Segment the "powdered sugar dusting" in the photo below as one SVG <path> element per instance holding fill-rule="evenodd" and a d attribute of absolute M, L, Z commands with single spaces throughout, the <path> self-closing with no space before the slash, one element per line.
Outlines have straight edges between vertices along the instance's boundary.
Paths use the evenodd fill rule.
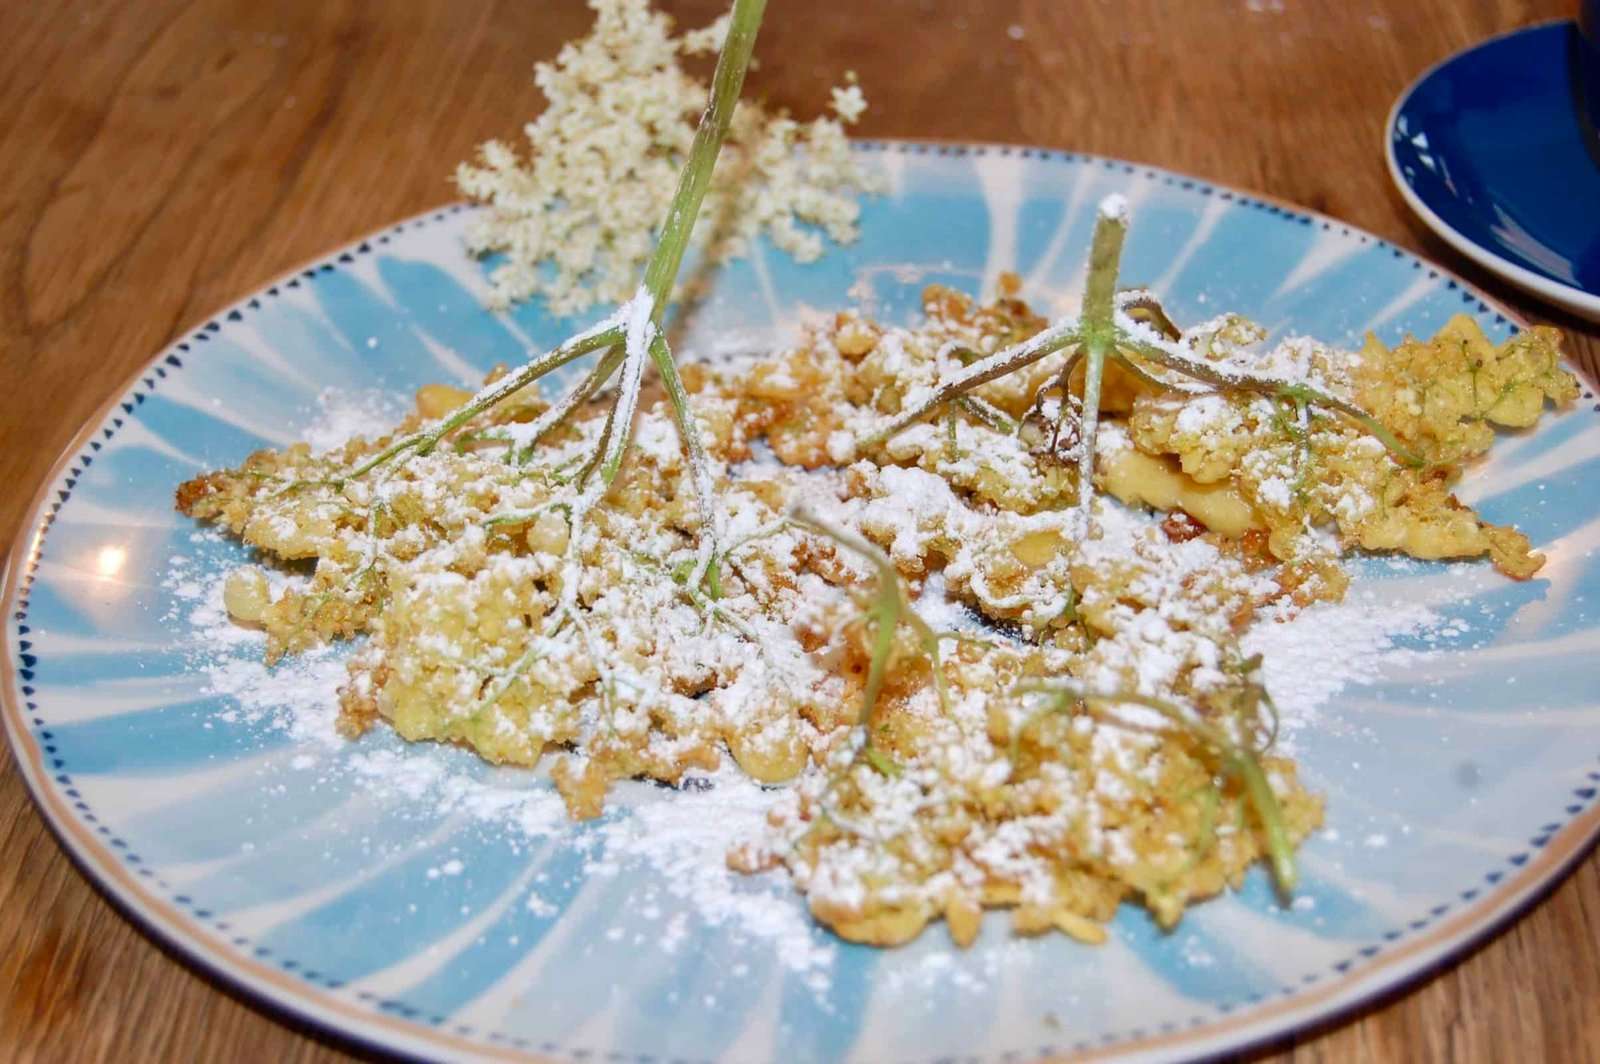
<path fill-rule="evenodd" d="M 1401 602 L 1383 602 L 1374 594 L 1353 592 L 1345 603 L 1318 603 L 1286 621 L 1262 615 L 1241 640 L 1246 653 L 1261 655 L 1264 682 L 1280 713 L 1279 750 L 1291 755 L 1304 732 L 1318 721 L 1325 707 L 1341 692 L 1354 685 L 1374 682 L 1420 652 L 1397 645 L 1401 640 L 1434 631 L 1443 619 L 1428 607 Z"/>
<path fill-rule="evenodd" d="M 300 438 L 310 445 L 314 452 L 322 452 L 339 447 L 355 436 L 374 438 L 388 433 L 408 411 L 401 398 L 389 390 L 377 388 L 326 388 L 318 395 L 316 416 L 299 431 Z"/>
<path fill-rule="evenodd" d="M 606 825 L 603 855 L 589 863 L 590 874 L 615 874 L 619 862 L 643 862 L 652 871 L 644 902 L 658 890 L 693 903 L 706 925 L 726 927 L 745 939 L 771 943 L 784 967 L 805 973 L 807 986 L 818 992 L 828 989 L 828 976 L 836 951 L 793 898 L 727 868 L 725 856 L 732 847 L 759 834 L 776 793 L 757 784 L 734 768 L 695 781 L 706 789 L 635 806 L 629 816 Z M 662 946 L 671 953 L 683 930 L 670 928 Z"/>
<path fill-rule="evenodd" d="M 656 942 L 669 955 L 700 926 L 762 947 L 820 996 L 829 990 L 837 946 L 825 929 L 882 946 L 906 941 L 907 928 L 873 921 L 909 913 L 910 933 L 943 916 L 958 944 L 971 944 L 988 902 L 979 885 L 1004 884 L 1015 927 L 1030 934 L 1047 925 L 1092 943 L 1107 931 L 1058 896 L 1061 855 L 1081 848 L 1103 874 L 1173 921 L 1189 897 L 1158 897 L 1132 874 L 1151 852 L 1125 815 L 1145 792 L 1172 793 L 1174 733 L 1253 759 L 1261 688 L 1250 686 L 1238 722 L 1209 723 L 1194 706 L 1225 697 L 1259 663 L 1282 723 L 1280 754 L 1292 754 L 1331 699 L 1411 658 L 1414 638 L 1458 633 L 1428 608 L 1366 594 L 1302 610 L 1321 576 L 1312 566 L 1343 553 L 1330 521 L 1306 517 L 1293 532 L 1302 583 L 1284 582 L 1230 543 L 1101 497 L 1066 509 L 1064 486 L 1041 471 L 1074 458 L 1064 445 L 1011 431 L 1001 409 L 971 419 L 906 425 L 883 440 L 881 456 L 861 451 L 879 412 L 851 399 L 841 421 L 816 420 L 818 441 L 771 432 L 740 455 L 732 428 L 706 474 L 728 478 L 711 527 L 745 553 L 710 599 L 699 597 L 679 533 L 624 507 L 608 516 L 622 578 L 590 588 L 579 620 L 580 558 L 608 545 L 578 519 L 599 503 L 610 480 L 587 484 L 565 523 L 544 521 L 545 499 L 521 480 L 493 478 L 542 435 L 529 422 L 498 423 L 464 449 L 418 452 L 406 478 L 356 485 L 329 507 L 409 500 L 446 517 L 452 532 L 422 553 L 395 553 L 410 573 L 392 599 L 423 619 L 416 645 L 445 654 L 446 601 L 480 573 L 483 608 L 451 628 L 469 654 L 499 620 L 520 631 L 536 613 L 499 610 L 559 555 L 566 559 L 559 604 L 578 633 L 557 655 L 540 635 L 525 666 L 560 680 L 527 709 L 579 706 L 581 726 L 647 740 L 634 752 L 666 766 L 644 770 L 570 734 L 504 715 L 495 721 L 525 744 L 513 758 L 464 732 L 488 759 L 535 766 L 557 746 L 567 753 L 555 771 L 566 805 L 539 771 L 495 772 L 428 745 L 404 746 L 389 731 L 346 743 L 335 724 L 389 716 L 403 736 L 454 735 L 405 726 L 396 700 L 410 696 L 418 713 L 476 705 L 489 675 L 522 676 L 486 650 L 439 688 L 384 688 L 375 661 L 400 622 L 386 613 L 354 666 L 340 718 L 347 653 L 323 649 L 265 668 L 260 636 L 228 624 L 220 591 L 175 561 L 171 587 L 198 631 L 209 692 L 233 701 L 224 716 L 279 728 L 307 749 L 291 767 L 333 773 L 397 808 L 505 826 L 581 857 L 569 886 L 610 880 L 596 935 Z M 931 663 L 932 684 L 906 694 L 897 709 L 916 724 L 919 749 L 886 754 L 854 734 L 827 756 L 801 745 L 799 776 L 786 760 L 817 725 L 808 717 L 761 722 L 759 693 L 807 691 L 836 707 L 839 691 L 808 639 L 837 636 L 851 590 L 871 580 L 894 589 Z M 785 359 L 752 367 L 749 393 L 777 405 L 876 373 L 917 403 L 955 379 L 990 372 L 985 362 L 957 365 L 951 324 L 925 336 L 870 326 L 843 314 Z M 615 418 L 635 428 L 642 499 L 664 498 L 683 465 L 682 443 L 660 404 L 636 409 L 653 326 L 643 289 L 613 319 L 627 339 Z M 1277 384 L 1342 392 L 1332 353 L 1295 339 L 1261 355 L 1256 328 L 1227 316 L 1200 327 L 1168 352 L 1175 360 L 1202 355 L 1220 372 L 1266 371 Z M 1219 418 L 1245 416 L 1271 437 L 1278 412 L 1309 434 L 1309 414 L 1237 407 L 1178 386 L 1169 398 L 1170 435 L 1208 436 Z M 937 822 L 962 801 L 1010 784 L 1050 795 L 1038 813 L 980 826 Z M 390 423 L 393 405 L 325 395 L 312 443 L 325 447 Z M 1301 504 L 1303 452 L 1265 468 L 1242 463 L 1256 506 L 1287 513 Z M 277 513 L 259 545 L 290 558 L 306 558 L 295 514 Z M 533 554 L 508 549 L 483 562 L 487 526 L 518 518 Z M 924 967 L 960 987 L 981 969 L 944 954 Z M 1277 764 L 1266 779 L 1279 801 L 1304 799 L 1291 765 Z M 620 781 L 628 798 L 607 811 L 579 785 Z M 595 417 L 580 422 L 573 446 L 612 447 Z M 709 384 L 702 401 L 735 409 L 741 386 Z M 1106 455 L 1136 446 L 1115 423 L 1102 430 Z M 837 466 L 785 484 L 788 469 L 827 458 Z M 428 871 L 440 883 L 466 872 L 454 857 Z M 1126 201 L 1112 196 L 1099 206 L 1104 218 L 1125 218 Z M 1007 675 L 1065 677 L 1070 684 L 1008 683 Z M 724 757 L 720 741 L 745 768 L 706 773 Z M 560 907 L 532 892 L 521 903 L 531 913 Z M 622 916 L 661 924 L 657 935 L 620 925 Z M 833 555 L 800 538 L 800 529 L 835 541 Z M 588 623 L 618 642 L 598 651 Z M 375 696 L 354 715 L 348 691 Z M 1181 848 L 1187 836 L 1169 831 L 1159 845 Z M 554 672 L 582 660 L 600 673 Z M 905 857 L 928 842 L 924 865 Z M 750 877 L 784 868 L 792 879 Z"/>
<path fill-rule="evenodd" d="M 543 773 L 520 773 L 522 786 L 514 786 L 473 778 L 429 745 L 388 748 L 364 741 L 350 742 L 336 732 L 339 686 L 346 680 L 346 648 L 317 647 L 270 666 L 263 664 L 264 635 L 230 622 L 222 602 L 223 581 L 194 557 L 170 557 L 164 586 L 176 602 L 169 620 L 185 622 L 192 640 L 192 660 L 206 693 L 226 698 L 232 705 L 218 715 L 223 723 L 263 726 L 285 733 L 306 752 L 291 759 L 291 770 L 310 773 L 319 784 L 342 778 L 384 804 L 437 816 L 462 815 L 474 822 L 509 828 L 531 839 L 552 839 L 585 853 L 584 875 L 607 878 L 642 869 L 629 879 L 641 885 L 625 908 L 633 913 L 659 911 L 662 894 L 689 905 L 702 926 L 725 928 L 746 943 L 770 949 L 778 965 L 802 974 L 806 986 L 819 995 L 827 991 L 836 950 L 786 889 L 727 869 L 727 850 L 758 832 L 780 791 L 760 787 L 735 769 L 695 780 L 694 793 L 666 793 L 644 786 L 626 815 L 605 822 L 598 836 L 578 830 Z M 682 910 L 664 922 L 657 946 L 672 954 L 692 930 Z M 449 880 L 465 870 L 454 857 L 429 870 L 427 881 Z M 535 915 L 555 916 L 556 905 L 535 891 L 522 904 Z M 214 545 L 221 537 L 207 530 L 191 537 L 199 545 Z"/>

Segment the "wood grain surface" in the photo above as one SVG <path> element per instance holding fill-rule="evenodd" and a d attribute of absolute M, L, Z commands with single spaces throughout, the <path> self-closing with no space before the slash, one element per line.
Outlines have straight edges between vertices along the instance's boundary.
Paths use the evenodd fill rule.
<path fill-rule="evenodd" d="M 135 0 L 0 4 L 0 484 L 0 543 L 15 536 L 26 501 L 64 443 L 133 370 L 189 324 L 317 253 L 454 196 L 445 175 L 485 137 L 511 137 L 542 106 L 529 67 L 588 25 L 579 0 Z M 1498 0 L 772 0 L 752 89 L 801 113 L 813 112 L 842 70 L 859 70 L 871 100 L 862 135 L 1008 141 L 1102 153 L 1196 174 L 1324 211 L 1443 262 L 1533 318 L 1558 323 L 1593 380 L 1598 333 L 1522 298 L 1455 255 L 1411 218 L 1389 185 L 1380 151 L 1384 118 L 1398 92 L 1425 67 L 1484 36 L 1567 14 L 1574 3 Z M 0 754 L 0 1061 L 343 1060 L 355 1052 L 248 1004 L 156 946 L 92 889 L 43 827 L 7 754 Z M 1265 1060 L 1547 1060 L 1600 1058 L 1600 863 L 1592 856 L 1543 902 L 1489 943 L 1405 993 L 1261 1053 Z M 691 25 L 710 20 L 716 1 L 665 4 Z"/>

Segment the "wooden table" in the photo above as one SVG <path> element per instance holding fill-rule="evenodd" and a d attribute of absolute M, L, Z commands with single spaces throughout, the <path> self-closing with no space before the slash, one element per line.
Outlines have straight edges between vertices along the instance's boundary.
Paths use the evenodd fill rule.
<path fill-rule="evenodd" d="M 75 430 L 137 366 L 193 321 L 317 253 L 454 196 L 445 175 L 485 137 L 510 137 L 542 105 L 528 69 L 588 24 L 578 0 L 276 0 L 70 0 L 43 4 L 6 0 L 0 7 L 0 362 L 6 382 L 0 404 L 0 543 L 11 541 L 33 487 Z M 1167 0 L 772 0 L 753 87 L 802 113 L 813 111 L 843 69 L 859 70 L 871 100 L 862 135 L 1012 141 L 1120 156 L 1251 189 L 1328 213 L 1444 262 L 1535 319 L 1555 321 L 1593 379 L 1600 334 L 1522 298 L 1452 253 L 1410 217 L 1389 185 L 1380 153 L 1384 117 L 1398 91 L 1425 66 L 1482 37 L 1569 12 L 1559 0 Z M 0 754 L 0 1060 L 341 1060 L 349 1052 L 263 1013 L 174 959 L 119 916 L 68 862 L 38 817 L 7 754 Z M 1353 1018 L 1266 1051 L 1290 1060 L 1537 1060 L 1600 1055 L 1600 862 L 1592 856 L 1538 908 L 1458 964 Z M 718 2 L 667 3 L 691 25 L 710 20 Z"/>

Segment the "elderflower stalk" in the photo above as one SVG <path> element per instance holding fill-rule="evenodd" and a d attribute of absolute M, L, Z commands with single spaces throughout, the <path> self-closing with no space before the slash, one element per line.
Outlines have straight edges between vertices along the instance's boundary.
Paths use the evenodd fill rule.
<path fill-rule="evenodd" d="M 1086 363 L 1082 400 L 1079 463 L 1079 504 L 1086 529 L 1092 508 L 1096 439 L 1105 362 L 1117 339 L 1113 305 L 1120 257 L 1127 227 L 1127 202 L 1122 196 L 1106 197 L 1100 205 L 1092 240 L 1082 317 L 1083 347 Z M 1065 396 L 1068 382 L 1063 378 L 1062 391 Z"/>
<path fill-rule="evenodd" d="M 710 182 L 715 163 L 730 126 L 764 12 L 766 0 L 735 0 L 713 79 L 709 105 L 699 125 L 654 252 L 645 272 L 645 286 L 653 297 L 652 319 L 659 325 Z"/>
<path fill-rule="evenodd" d="M 1222 370 L 1197 359 L 1188 358 L 1164 345 L 1124 338 L 1121 342 L 1128 351 L 1140 357 L 1220 389 L 1230 389 L 1282 398 L 1300 404 L 1325 407 L 1350 418 L 1382 443 L 1403 464 L 1417 468 L 1428 466 L 1427 460 L 1409 449 L 1382 423 L 1359 407 L 1332 394 L 1307 384 Z"/>
<path fill-rule="evenodd" d="M 1073 348 L 1057 382 L 1063 393 L 1079 362 L 1087 362 L 1080 420 L 1080 503 L 1086 514 L 1092 502 L 1093 469 L 1105 364 L 1109 360 L 1142 382 L 1165 391 L 1194 395 L 1209 391 L 1268 395 L 1302 406 L 1324 408 L 1346 417 L 1380 442 L 1400 464 L 1424 470 L 1434 464 L 1407 447 L 1386 425 L 1354 403 L 1310 384 L 1222 368 L 1193 357 L 1167 337 L 1178 332 L 1153 298 L 1142 289 L 1117 295 L 1116 284 L 1127 223 L 1127 203 L 1121 196 L 1110 196 L 1101 204 L 1092 242 L 1082 315 L 1060 319 L 1026 340 L 973 363 L 926 392 L 876 430 L 855 441 L 857 450 L 882 444 L 948 404 L 957 404 L 969 415 L 994 427 L 1000 423 L 971 394 L 977 387 L 1010 374 L 1064 348 Z M 1141 359 L 1182 376 L 1187 382 L 1158 376 L 1137 363 Z M 1064 404 L 1061 418 L 1069 414 Z"/>
<path fill-rule="evenodd" d="M 1047 709 L 1063 709 L 1070 700 L 1084 704 L 1135 705 L 1154 710 L 1178 727 L 1191 733 L 1218 755 L 1226 772 L 1238 778 L 1261 826 L 1270 867 L 1279 892 L 1286 897 L 1293 892 L 1298 878 L 1297 863 L 1277 799 L 1254 751 L 1236 741 L 1221 728 L 1171 702 L 1128 691 L 1098 691 L 1070 678 L 1051 681 L 1024 682 L 1013 689 L 1017 694 L 1047 694 L 1058 701 Z"/>
<path fill-rule="evenodd" d="M 452 432 L 474 417 L 487 411 L 532 382 L 586 354 L 613 347 L 623 336 L 619 317 L 613 314 L 593 328 L 570 339 L 552 351 L 527 363 L 516 371 L 488 385 L 432 429 L 403 438 L 350 472 L 345 480 L 359 478 L 407 452 L 426 453 Z"/>
<path fill-rule="evenodd" d="M 948 712 L 948 693 L 940 659 L 939 644 L 942 637 L 914 609 L 898 572 L 883 551 L 863 537 L 832 524 L 803 506 L 792 510 L 788 518 L 793 524 L 834 541 L 867 561 L 875 571 L 878 587 L 866 612 L 876 623 L 873 652 L 857 724 L 868 731 L 868 743 L 870 747 L 870 721 L 885 679 L 895 630 L 903 620 L 910 627 L 930 659 L 934 684 L 942 710 Z"/>
<path fill-rule="evenodd" d="M 661 375 L 691 469 L 691 478 L 702 520 L 701 541 L 689 586 L 697 587 L 715 559 L 720 527 L 708 457 L 672 354 L 660 328 L 722 145 L 726 139 L 750 61 L 767 0 L 734 0 L 706 109 L 681 172 L 679 182 L 641 285 L 632 300 L 597 326 L 482 390 L 437 427 L 397 442 L 354 471 L 352 477 L 363 475 L 408 452 L 425 453 L 451 432 L 545 374 L 587 353 L 603 351 L 595 367 L 530 427 L 528 449 L 594 395 L 620 370 L 617 398 L 607 418 L 596 451 L 579 476 L 580 494 L 567 508 L 570 529 L 563 611 L 569 613 L 575 602 L 581 522 L 616 480 L 627 452 L 646 361 L 653 363 Z M 522 515 L 506 512 L 490 519 L 490 523 L 506 523 Z"/>
<path fill-rule="evenodd" d="M 1076 320 L 1068 319 L 1050 326 L 1033 337 L 971 365 L 944 381 L 898 414 L 887 424 L 857 441 L 857 449 L 879 445 L 927 417 L 947 403 L 964 396 L 979 386 L 1007 375 L 1077 342 L 1080 338 Z"/>
<path fill-rule="evenodd" d="M 715 559 L 722 536 L 721 512 L 716 506 L 714 485 L 708 456 L 683 383 L 665 339 L 658 335 L 651 343 L 649 353 L 663 382 L 688 459 L 692 484 L 702 521 L 700 540 L 695 566 L 688 583 L 691 588 L 699 586 Z"/>
<path fill-rule="evenodd" d="M 623 361 L 622 393 L 637 395 L 638 379 L 643 373 L 643 357 L 647 354 L 662 378 L 691 469 L 691 478 L 702 520 L 700 548 L 689 586 L 697 588 L 714 558 L 719 537 L 719 520 L 707 455 L 676 364 L 659 328 L 740 95 L 767 0 L 735 0 L 713 80 L 709 103 L 698 128 L 641 289 L 635 300 L 649 299 L 649 330 L 637 355 L 630 349 Z M 623 444 L 607 467 L 614 478 L 626 445 L 627 425 L 621 428 Z"/>

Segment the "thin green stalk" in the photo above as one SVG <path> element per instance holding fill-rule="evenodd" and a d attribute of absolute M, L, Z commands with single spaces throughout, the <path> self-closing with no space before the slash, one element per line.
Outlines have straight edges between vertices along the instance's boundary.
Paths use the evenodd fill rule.
<path fill-rule="evenodd" d="M 1141 382 L 1160 391 L 1177 391 L 1172 381 L 1162 379 L 1141 366 L 1126 354 L 1120 347 L 1111 351 L 1109 357 L 1120 369 Z M 1186 390 L 1182 390 L 1183 394 L 1189 394 Z"/>
<path fill-rule="evenodd" d="M 1116 302 L 1117 310 L 1135 321 L 1153 328 L 1165 338 L 1175 341 L 1181 338 L 1181 331 L 1166 313 L 1159 301 L 1149 290 L 1141 288 L 1119 292 Z"/>
<path fill-rule="evenodd" d="M 734 0 L 726 37 L 717 62 L 708 107 L 701 120 L 660 235 L 645 273 L 645 286 L 652 299 L 652 320 L 660 324 L 709 184 L 714 166 L 730 125 L 763 16 L 766 0 Z"/>
<path fill-rule="evenodd" d="M 741 619 L 732 613 L 715 598 L 688 585 L 675 574 L 668 574 L 662 564 L 648 555 L 636 550 L 630 550 L 629 554 L 637 563 L 656 574 L 669 577 L 692 606 L 703 615 L 726 624 L 730 629 L 751 643 L 760 647 L 765 655 L 767 649 L 763 644 L 758 634 Z"/>
<path fill-rule="evenodd" d="M 1060 395 L 1062 404 L 1053 423 L 1050 441 L 1050 451 L 1053 455 L 1058 449 L 1062 427 L 1067 417 L 1071 378 L 1086 357 L 1083 345 L 1080 344 L 1071 351 L 1063 365 L 1060 373 L 1053 385 L 1047 384 L 1041 387 L 1035 396 L 1034 408 L 1044 419 L 1044 406 L 1047 394 L 1053 387 Z"/>
<path fill-rule="evenodd" d="M 709 457 L 706 451 L 685 387 L 665 338 L 657 333 L 650 346 L 650 356 L 664 385 L 679 434 L 686 451 L 690 467 L 691 480 L 702 522 L 699 550 L 694 571 L 689 580 L 689 587 L 698 587 L 714 558 L 721 538 Z"/>
<path fill-rule="evenodd" d="M 619 347 L 612 347 L 603 354 L 598 362 L 584 378 L 569 388 L 558 401 L 528 425 L 523 434 L 526 438 L 526 445 L 517 456 L 517 463 L 524 466 L 531 458 L 534 447 L 546 436 L 569 417 L 572 412 L 592 398 L 609 380 L 623 361 L 623 353 Z"/>
<path fill-rule="evenodd" d="M 1257 812 L 1266 841 L 1266 846 L 1275 879 L 1281 891 L 1286 894 L 1292 892 L 1297 880 L 1297 868 L 1292 844 L 1289 840 L 1276 799 L 1257 759 L 1236 748 L 1230 759 L 1232 770 L 1240 777 Z"/>
<path fill-rule="evenodd" d="M 903 410 L 882 427 L 857 441 L 857 449 L 879 445 L 927 417 L 939 408 L 981 385 L 1004 376 L 1077 342 L 1080 337 L 1075 321 L 1067 321 L 1047 328 L 1029 339 L 972 364 L 939 384 L 915 404 Z"/>
<path fill-rule="evenodd" d="M 1105 361 L 1116 340 L 1114 302 L 1119 262 L 1127 227 L 1125 208 L 1108 201 L 1101 208 L 1094 228 L 1082 317 L 1083 344 L 1086 366 L 1080 423 L 1079 490 L 1080 507 L 1087 516 L 1092 506 L 1096 440 Z M 1068 390 L 1063 379 L 1063 394 Z"/>
<path fill-rule="evenodd" d="M 525 672 L 546 654 L 543 640 L 536 640 L 534 645 L 527 650 L 512 666 L 494 678 L 501 680 L 499 686 L 476 705 L 468 716 L 470 721 L 477 722 L 485 712 L 492 708 L 519 682 L 523 682 Z"/>
<path fill-rule="evenodd" d="M 483 527 L 487 530 L 510 524 L 525 524 L 535 521 L 547 512 L 560 512 L 570 516 L 572 506 L 569 499 L 555 499 L 526 510 L 504 511 L 493 514 L 483 521 Z"/>
<path fill-rule="evenodd" d="M 966 412 L 991 429 L 1006 435 L 1013 435 L 1018 427 L 1016 422 L 1003 411 L 979 397 L 974 395 L 961 395 L 956 400 L 956 404 Z"/>
<path fill-rule="evenodd" d="M 640 395 L 645 362 L 652 343 L 656 338 L 653 324 L 647 330 L 653 335 L 635 336 L 630 332 L 627 341 L 616 403 L 608 417 L 607 429 L 603 441 L 603 456 L 599 469 L 603 487 L 599 489 L 600 496 L 614 482 L 619 472 L 631 435 L 632 424 Z"/>
<path fill-rule="evenodd" d="M 832 540 L 868 561 L 875 568 L 879 590 L 868 609 L 869 616 L 877 622 L 874 637 L 874 644 L 861 707 L 858 713 L 858 725 L 867 731 L 867 744 L 871 746 L 870 727 L 872 713 L 884 683 L 895 630 L 901 618 L 903 596 L 899 592 L 898 575 L 889 559 L 873 545 L 855 534 L 826 522 L 808 510 L 798 509 L 790 513 L 790 519 L 798 526 Z"/>
<path fill-rule="evenodd" d="M 943 674 L 939 645 L 941 638 L 913 608 L 900 575 L 887 555 L 865 538 L 823 520 L 805 509 L 797 509 L 790 514 L 790 520 L 802 528 L 830 539 L 866 560 L 874 568 L 878 587 L 868 608 L 868 616 L 877 622 L 874 645 L 859 721 L 863 727 L 867 725 L 884 683 L 895 629 L 903 621 L 910 627 L 929 656 L 934 684 L 942 712 L 949 713 L 948 692 Z"/>
<path fill-rule="evenodd" d="M 1308 384 L 1229 371 L 1200 360 L 1187 358 L 1163 346 L 1124 337 L 1119 341 L 1123 347 L 1137 356 L 1215 387 L 1276 397 L 1295 402 L 1320 406 L 1337 412 L 1357 423 L 1378 440 L 1405 465 L 1423 469 L 1431 463 L 1409 449 L 1385 426 L 1373 416 L 1346 400 Z"/>
<path fill-rule="evenodd" d="M 585 333 L 568 341 L 547 354 L 528 363 L 485 388 L 432 429 L 409 436 L 392 444 L 348 474 L 346 479 L 358 478 L 407 451 L 426 453 L 446 436 L 474 417 L 488 410 L 530 383 L 586 354 L 616 345 L 623 338 L 620 324 L 611 325 Z"/>
<path fill-rule="evenodd" d="M 1220 757 L 1225 772 L 1238 777 L 1261 825 L 1270 866 L 1279 890 L 1285 895 L 1292 892 L 1297 880 L 1297 865 L 1279 804 L 1252 749 L 1236 741 L 1223 730 L 1191 712 L 1187 713 L 1169 701 L 1124 691 L 1094 691 L 1073 680 L 1024 682 L 1013 688 L 1018 693 L 1046 694 L 1060 699 L 1069 698 L 1086 705 L 1091 702 L 1136 705 L 1156 711 L 1175 725 L 1191 733 Z"/>

